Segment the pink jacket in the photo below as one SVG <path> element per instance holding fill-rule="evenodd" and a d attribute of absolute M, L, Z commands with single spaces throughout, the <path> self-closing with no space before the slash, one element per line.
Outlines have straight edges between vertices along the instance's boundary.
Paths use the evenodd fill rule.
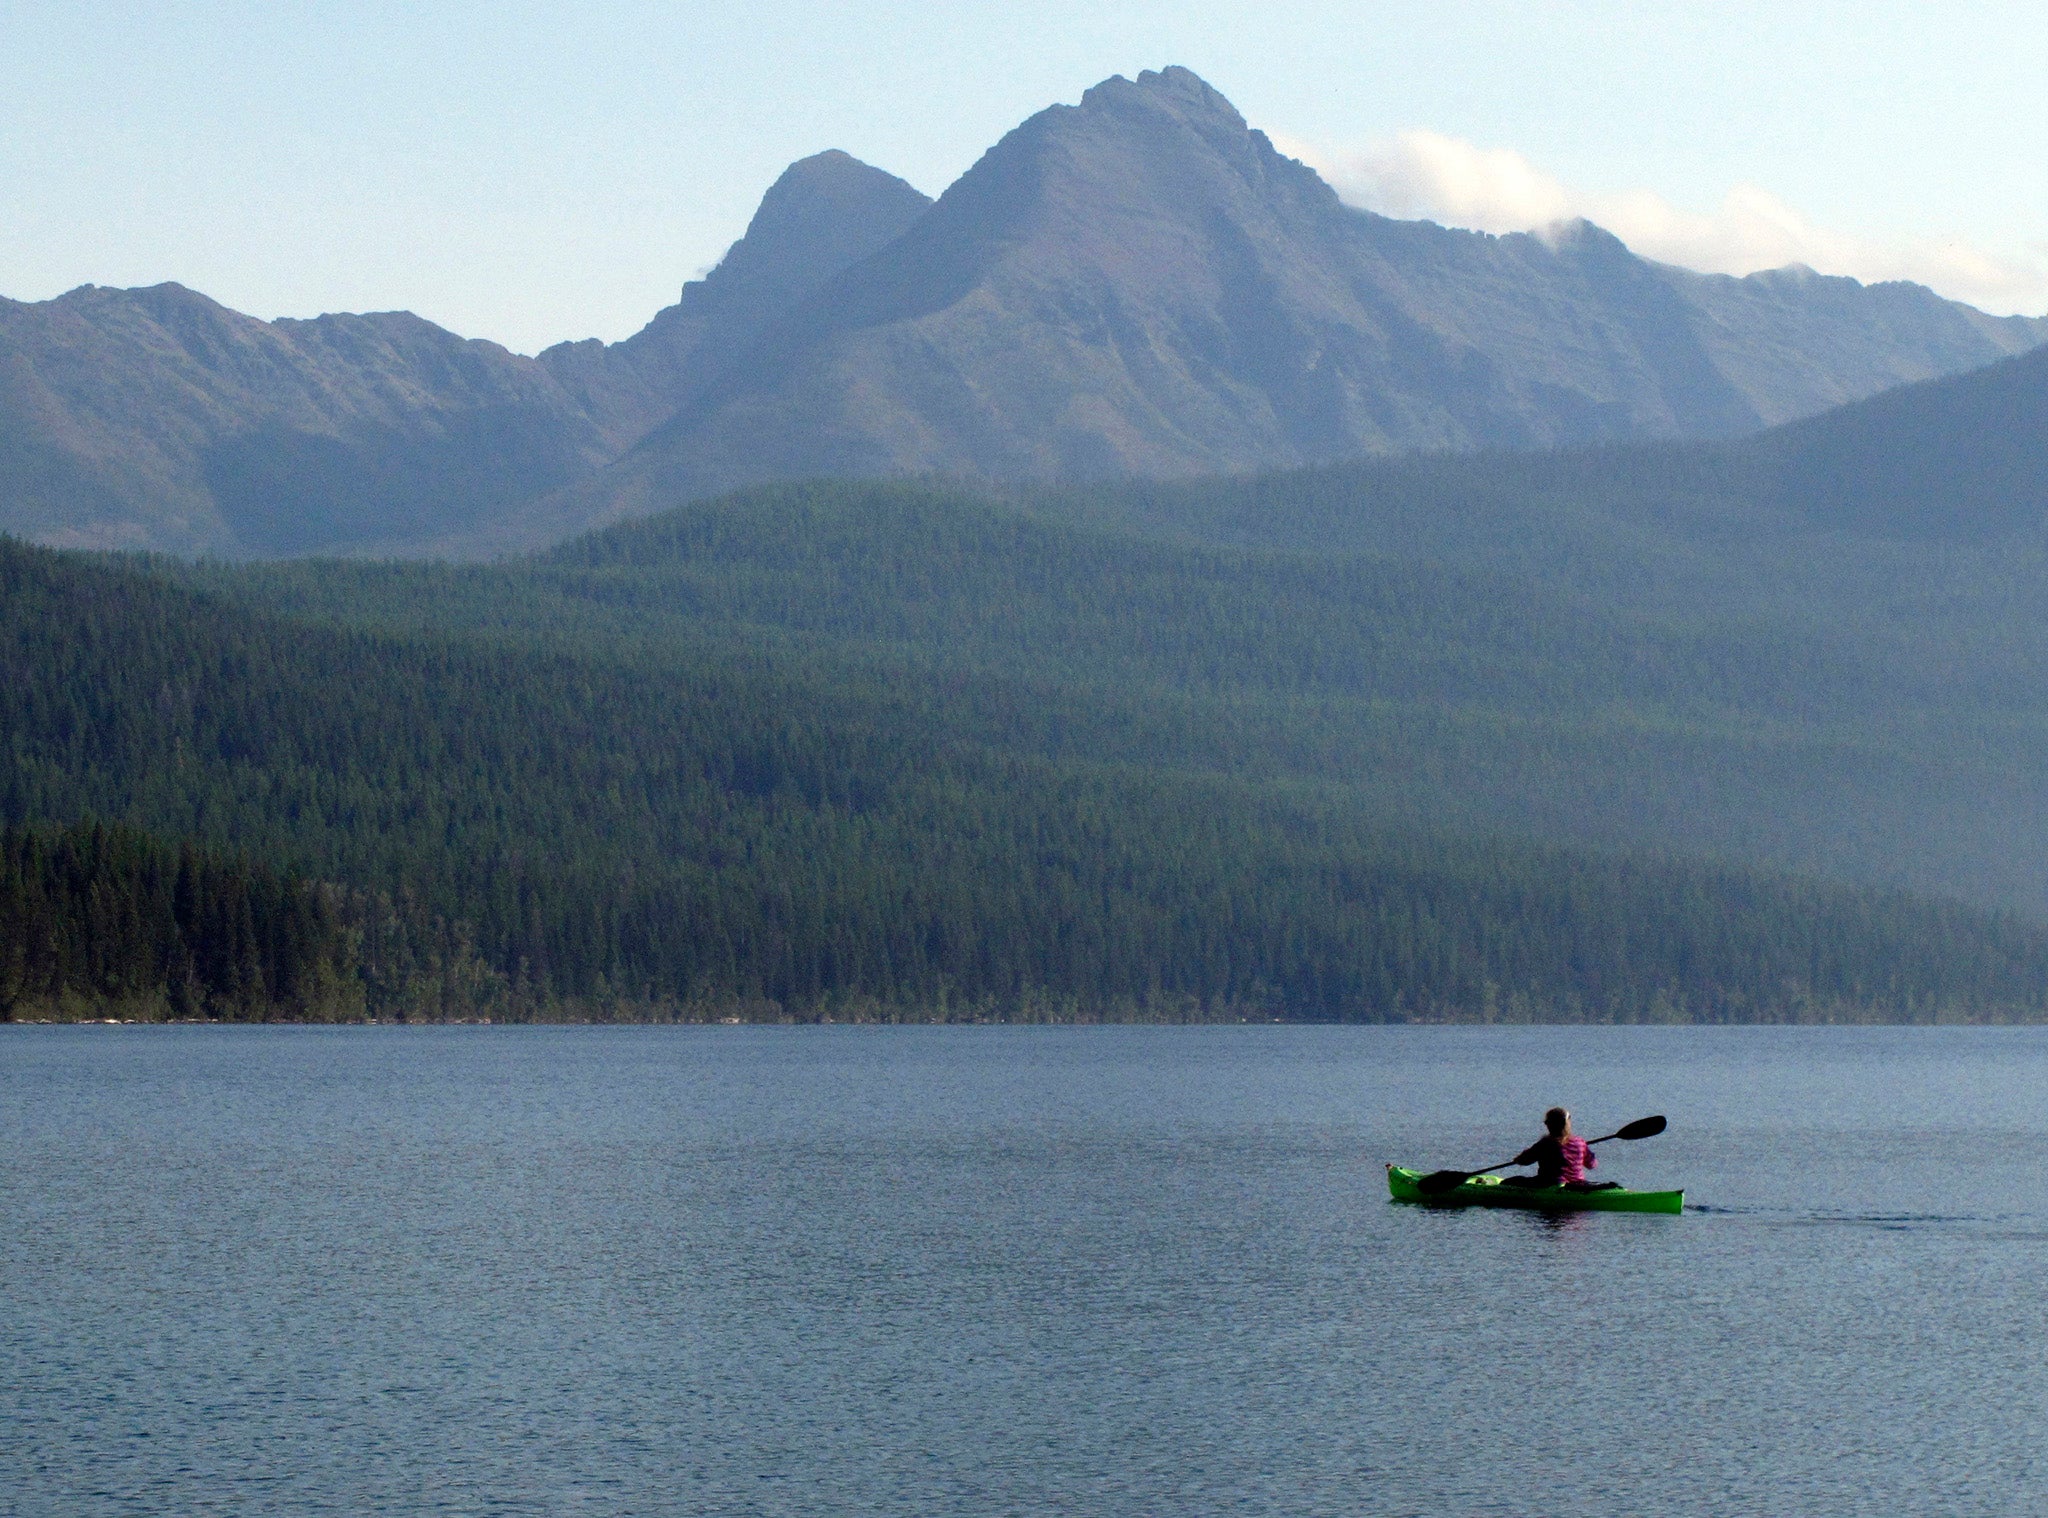
<path fill-rule="evenodd" d="M 1572 1134 L 1561 1141 L 1563 1165 L 1561 1178 L 1564 1183 L 1584 1181 L 1586 1171 L 1597 1166 L 1597 1155 L 1584 1140 Z"/>
<path fill-rule="evenodd" d="M 1584 1140 L 1573 1134 L 1560 1141 L 1547 1135 L 1516 1158 L 1516 1164 L 1535 1164 L 1538 1168 L 1538 1179 L 1548 1184 L 1565 1184 L 1584 1181 L 1587 1170 L 1597 1166 L 1597 1155 Z"/>

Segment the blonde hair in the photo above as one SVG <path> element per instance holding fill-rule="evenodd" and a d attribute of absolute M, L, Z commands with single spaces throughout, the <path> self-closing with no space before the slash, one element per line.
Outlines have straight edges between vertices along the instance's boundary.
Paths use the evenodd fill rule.
<path fill-rule="evenodd" d="M 1570 1132 L 1570 1117 L 1568 1111 L 1562 1107 L 1553 1107 L 1546 1112 L 1544 1120 L 1546 1127 L 1553 1137 L 1562 1138 Z"/>

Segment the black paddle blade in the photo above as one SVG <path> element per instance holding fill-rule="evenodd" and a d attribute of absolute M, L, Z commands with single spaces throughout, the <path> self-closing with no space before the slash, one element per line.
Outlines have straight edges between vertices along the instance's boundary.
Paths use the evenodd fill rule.
<path fill-rule="evenodd" d="M 1638 1120 L 1629 1124 L 1617 1131 L 1614 1137 L 1626 1141 L 1648 1138 L 1662 1133 L 1667 1128 L 1667 1120 L 1662 1114 Z"/>
<path fill-rule="evenodd" d="M 1418 1191 L 1426 1195 L 1438 1195 L 1455 1189 L 1471 1178 L 1472 1172 L 1441 1170 L 1421 1177 L 1416 1183 Z"/>

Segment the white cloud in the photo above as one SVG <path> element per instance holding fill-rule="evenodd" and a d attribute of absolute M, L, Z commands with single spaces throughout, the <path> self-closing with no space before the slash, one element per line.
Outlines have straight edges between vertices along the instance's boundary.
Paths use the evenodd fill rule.
<path fill-rule="evenodd" d="M 1347 202 L 1387 214 L 1492 232 L 1537 231 L 1580 216 L 1608 230 L 1644 257 L 1705 271 L 1738 274 L 1795 264 L 1866 281 L 1911 280 L 1993 312 L 2040 312 L 2048 303 L 2048 249 L 1999 255 L 1957 239 L 1920 238 L 1888 243 L 1827 230 L 1761 187 L 1743 184 L 1730 189 L 1717 209 L 1703 213 L 1682 209 L 1650 190 L 1595 195 L 1574 190 L 1511 149 L 1489 148 L 1419 128 L 1363 150 L 1327 151 L 1296 141 L 1281 146 L 1321 171 Z"/>

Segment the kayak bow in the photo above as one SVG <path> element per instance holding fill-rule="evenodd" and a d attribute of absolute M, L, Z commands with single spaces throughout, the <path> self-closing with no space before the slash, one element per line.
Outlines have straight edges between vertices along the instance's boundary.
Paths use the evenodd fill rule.
<path fill-rule="evenodd" d="M 1388 1164 L 1387 1176 L 1390 1193 L 1394 1201 L 1421 1203 L 1434 1206 L 1487 1206 L 1559 1211 L 1610 1211 L 1665 1214 L 1682 1213 L 1684 1191 L 1634 1192 L 1624 1188 L 1584 1191 L 1560 1187 L 1526 1187 L 1505 1185 L 1499 1176 L 1478 1175 L 1447 1191 L 1427 1196 L 1418 1187 L 1422 1172 Z"/>

